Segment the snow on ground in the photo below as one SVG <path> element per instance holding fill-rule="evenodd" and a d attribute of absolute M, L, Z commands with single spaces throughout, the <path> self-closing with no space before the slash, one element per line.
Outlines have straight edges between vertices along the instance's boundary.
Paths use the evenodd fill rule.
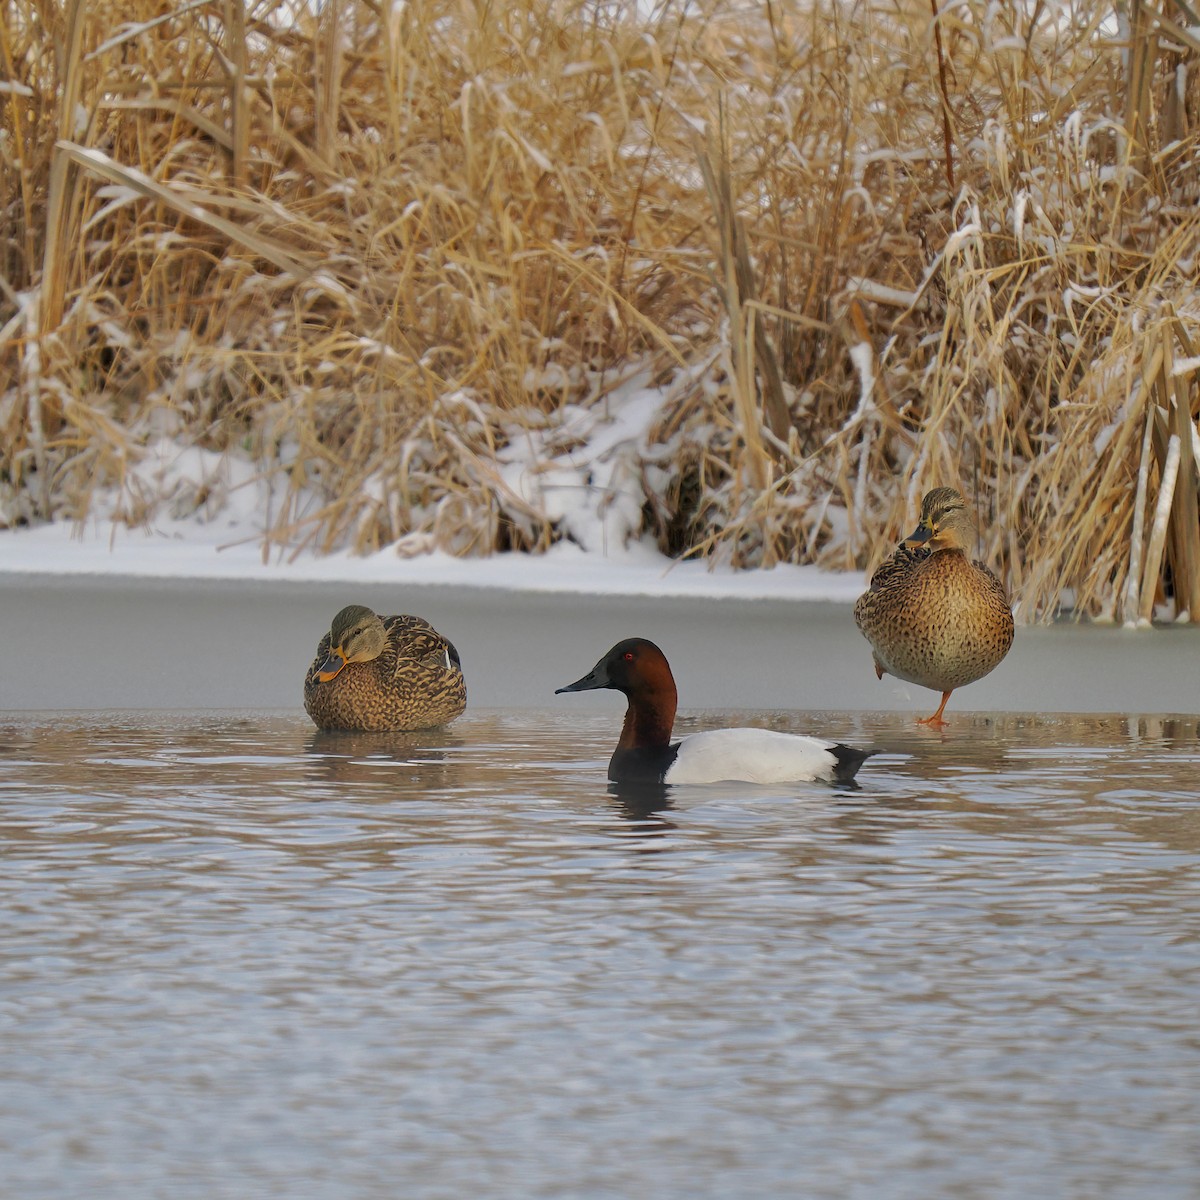
<path fill-rule="evenodd" d="M 277 545 L 265 547 L 264 533 L 281 504 L 278 473 L 263 472 L 247 458 L 181 445 L 167 436 L 152 440 L 129 466 L 123 487 L 93 494 L 90 517 L 82 523 L 59 522 L 0 530 L 0 576 L 18 574 L 224 580 L 286 580 L 443 585 L 549 593 L 766 598 L 851 603 L 866 585 L 861 572 L 835 574 L 808 567 L 782 565 L 770 570 L 738 571 L 700 561 L 672 562 L 639 532 L 644 494 L 640 466 L 666 395 L 639 372 L 613 391 L 603 406 L 564 409 L 547 427 L 512 436 L 498 455 L 497 470 L 510 492 L 557 523 L 569 537 L 542 556 L 515 552 L 473 559 L 425 551 L 432 538 L 422 533 L 366 557 L 345 552 L 324 556 Z M 307 505 L 319 510 L 321 497 L 303 497 L 289 510 L 302 519 Z M 133 525 L 121 519 L 132 512 L 144 518 Z"/>
<path fill-rule="evenodd" d="M 394 583 L 402 586 L 439 585 L 562 593 L 762 598 L 851 603 L 864 587 L 862 573 L 832 574 L 815 568 L 782 565 L 771 570 L 735 571 L 694 561 L 674 563 L 643 542 L 606 554 L 561 543 L 541 557 L 516 553 L 464 559 L 438 553 L 405 558 L 388 548 L 370 556 L 271 553 L 265 562 L 259 539 L 245 540 L 247 531 L 186 520 L 159 522 L 148 531 L 93 520 L 80 529 L 64 523 L 0 532 L 0 576 L 13 574 L 90 575 L 242 581 L 276 579 L 306 581 Z"/>

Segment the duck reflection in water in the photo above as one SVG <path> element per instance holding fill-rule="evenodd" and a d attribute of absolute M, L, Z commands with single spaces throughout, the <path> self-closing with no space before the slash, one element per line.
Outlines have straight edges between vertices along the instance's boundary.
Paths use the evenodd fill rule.
<path fill-rule="evenodd" d="M 629 783 L 610 781 L 607 790 L 614 800 L 614 808 L 625 820 L 651 822 L 655 825 L 661 825 L 664 829 L 675 828 L 674 824 L 658 816 L 673 808 L 669 787 L 664 784 L 644 781 Z"/>
<path fill-rule="evenodd" d="M 446 755 L 447 748 L 463 746 L 463 740 L 442 730 L 384 733 L 332 730 L 318 730 L 311 735 L 305 745 L 306 752 L 313 757 L 312 777 L 339 782 L 379 783 L 383 771 L 393 778 L 397 766 L 405 766 L 432 773 L 431 783 L 443 786 L 452 781 L 447 777 L 459 770 L 460 764 Z"/>

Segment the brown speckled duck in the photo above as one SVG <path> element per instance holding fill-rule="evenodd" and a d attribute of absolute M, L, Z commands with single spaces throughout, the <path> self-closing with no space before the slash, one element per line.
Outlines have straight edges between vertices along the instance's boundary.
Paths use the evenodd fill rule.
<path fill-rule="evenodd" d="M 304 682 L 304 707 L 320 729 L 377 732 L 419 730 L 447 724 L 462 714 L 466 703 L 465 682 L 457 649 L 425 620 L 411 615 L 381 617 L 362 605 L 350 605 L 334 617 L 330 630 L 322 639 Z"/>
<path fill-rule="evenodd" d="M 1012 612 L 1002 584 L 982 562 L 970 560 L 968 550 L 975 540 L 975 524 L 959 491 L 943 486 L 924 495 L 919 526 L 873 574 L 868 590 L 857 600 L 854 611 L 857 624 L 872 646 L 877 678 L 887 674 L 943 693 L 937 712 L 919 723 L 943 727 L 943 712 L 952 691 L 984 677 L 1003 660 L 1015 637 Z"/>

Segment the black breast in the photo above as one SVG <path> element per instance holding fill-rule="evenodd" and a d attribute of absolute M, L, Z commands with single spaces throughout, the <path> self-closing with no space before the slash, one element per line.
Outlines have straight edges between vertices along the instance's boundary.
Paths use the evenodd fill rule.
<path fill-rule="evenodd" d="M 662 783 L 666 773 L 676 760 L 680 743 L 676 742 L 670 745 L 653 747 L 617 748 L 609 762 L 608 780 L 619 783 Z"/>

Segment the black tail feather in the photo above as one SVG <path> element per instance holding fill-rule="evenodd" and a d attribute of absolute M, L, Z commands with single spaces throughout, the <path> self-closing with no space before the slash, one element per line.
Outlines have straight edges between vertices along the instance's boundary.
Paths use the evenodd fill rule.
<path fill-rule="evenodd" d="M 858 770 L 866 759 L 872 756 L 877 751 L 871 750 L 863 750 L 838 743 L 829 748 L 837 761 L 833 773 L 833 780 L 840 782 L 849 782 L 853 780 Z"/>

